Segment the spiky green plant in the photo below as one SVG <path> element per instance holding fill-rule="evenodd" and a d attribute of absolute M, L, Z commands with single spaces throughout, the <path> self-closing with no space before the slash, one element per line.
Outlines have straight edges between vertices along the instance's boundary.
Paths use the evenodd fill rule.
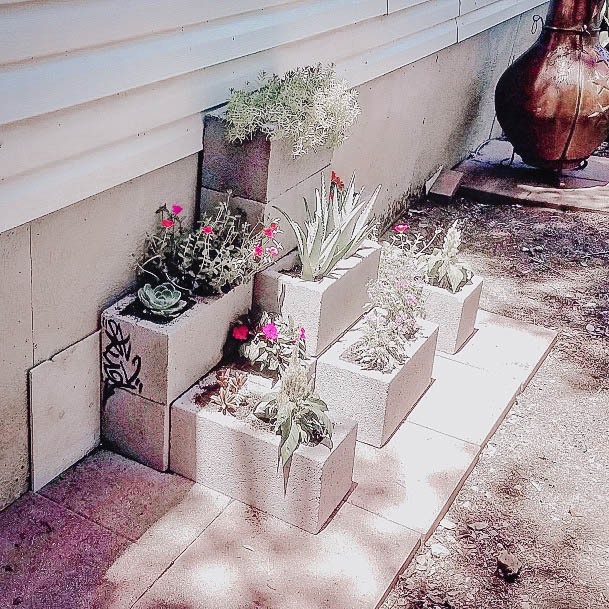
<path fill-rule="evenodd" d="M 370 216 L 380 189 L 379 184 L 368 202 L 362 198 L 362 191 L 355 192 L 355 172 L 346 191 L 339 187 L 343 182 L 332 180 L 328 191 L 324 176 L 321 177 L 321 191 L 316 188 L 316 199 L 315 208 L 311 210 L 305 198 L 306 220 L 302 226 L 281 209 L 277 208 L 279 212 L 283 214 L 296 236 L 301 267 L 301 278 L 306 281 L 314 281 L 329 275 L 340 261 L 352 255 L 370 234 L 373 227 L 370 222 Z"/>
<path fill-rule="evenodd" d="M 459 261 L 458 256 L 461 239 L 461 232 L 458 228 L 458 224 L 456 220 L 446 233 L 442 248 L 435 248 L 431 254 L 423 254 L 419 256 L 419 270 L 428 284 L 442 288 L 455 293 L 461 290 L 473 278 L 473 272 L 466 263 Z"/>
<path fill-rule="evenodd" d="M 281 434 L 280 447 L 280 459 L 285 471 L 288 463 L 295 451 L 301 443 L 318 443 L 326 439 L 330 441 L 333 431 L 333 425 L 327 414 L 328 409 L 326 403 L 318 398 L 313 391 L 313 381 L 308 379 L 307 373 L 298 356 L 298 349 L 294 348 L 290 364 L 281 376 L 281 383 L 279 391 L 263 396 L 254 412 L 257 417 L 273 424 L 275 433 Z"/>
<path fill-rule="evenodd" d="M 169 283 L 163 283 L 154 287 L 149 284 L 146 284 L 138 290 L 137 295 L 140 302 L 144 308 L 154 315 L 162 318 L 171 319 L 176 317 L 183 311 L 187 304 L 182 298 L 182 293 Z"/>

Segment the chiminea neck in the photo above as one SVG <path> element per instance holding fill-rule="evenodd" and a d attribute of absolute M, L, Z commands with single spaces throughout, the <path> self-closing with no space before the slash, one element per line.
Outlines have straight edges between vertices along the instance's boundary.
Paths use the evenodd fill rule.
<path fill-rule="evenodd" d="M 601 8 L 603 4 L 603 0 L 553 0 L 548 11 L 546 25 L 557 28 L 573 28 L 580 29 L 585 27 L 590 30 L 599 28 L 601 17 Z"/>

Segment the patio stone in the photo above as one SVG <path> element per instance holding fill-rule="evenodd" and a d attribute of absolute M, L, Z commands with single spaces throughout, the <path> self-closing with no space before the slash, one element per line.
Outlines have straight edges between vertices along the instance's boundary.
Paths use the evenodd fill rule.
<path fill-rule="evenodd" d="M 480 310 L 476 322 L 476 332 L 456 355 L 441 355 L 455 361 L 468 364 L 491 372 L 518 378 L 521 389 L 525 388 L 551 349 L 558 334 L 552 330 L 492 313 Z"/>
<path fill-rule="evenodd" d="M 67 510 L 44 497 L 30 493 L 21 498 L 0 514 L 0 607 L 18 607 L 22 609 L 46 609 L 99 608 L 92 601 L 95 591 L 102 582 L 106 570 L 128 545 L 128 540 Z"/>
<path fill-rule="evenodd" d="M 476 446 L 406 421 L 383 448 L 374 448 L 361 442 L 357 443 L 353 478 L 358 485 L 347 500 L 352 504 L 427 536 L 443 516 L 467 476 L 475 464 L 480 449 Z"/>
<path fill-rule="evenodd" d="M 115 532 L 133 541 L 139 539 L 146 530 L 173 508 L 181 503 L 195 484 L 179 476 L 159 472 L 107 450 L 97 450 L 86 459 L 77 464 L 42 489 L 41 494 L 66 508 Z"/>
<path fill-rule="evenodd" d="M 520 390 L 520 383 L 507 375 L 492 374 L 469 365 L 438 357 L 434 365 L 434 382 L 409 415 L 408 421 L 445 434 L 467 442 L 482 446 L 495 431 L 512 405 Z"/>
<path fill-rule="evenodd" d="M 135 605 L 133 609 L 229 609 L 372 609 L 385 594 L 404 564 L 418 548 L 419 536 L 412 531 L 349 504 L 344 504 L 327 526 L 318 535 L 310 535 L 300 529 L 234 501 Z"/>
<path fill-rule="evenodd" d="M 34 491 L 39 489 L 84 456 L 99 444 L 100 436 L 100 370 L 99 365 L 100 333 L 96 332 L 34 368 L 30 372 L 31 434 L 32 476 L 31 485 Z"/>

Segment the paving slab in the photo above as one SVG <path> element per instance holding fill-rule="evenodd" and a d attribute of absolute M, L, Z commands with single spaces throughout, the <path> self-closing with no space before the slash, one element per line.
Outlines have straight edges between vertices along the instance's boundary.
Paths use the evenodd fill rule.
<path fill-rule="evenodd" d="M 97 608 L 92 599 L 102 582 L 107 569 L 129 544 L 128 540 L 67 510 L 44 497 L 29 493 L 0 513 L 0 608 L 18 607 L 22 609 L 46 609 Z"/>
<path fill-rule="evenodd" d="M 442 517 L 465 479 L 475 464 L 480 447 L 406 421 L 383 448 L 379 449 L 357 442 L 353 479 L 357 485 L 348 499 L 350 503 L 415 531 L 426 537 Z"/>
<path fill-rule="evenodd" d="M 521 391 L 525 388 L 551 349 L 557 337 L 557 332 L 500 315 L 480 310 L 476 322 L 476 331 L 466 344 L 455 355 L 440 355 L 454 361 L 468 364 L 493 373 L 519 379 Z"/>
<path fill-rule="evenodd" d="M 373 609 L 384 596 L 397 575 L 419 546 L 419 537 L 416 533 L 346 502 L 325 528 L 315 536 L 238 502 L 233 502 L 136 604 L 134 609 L 357 609 Z"/>
<path fill-rule="evenodd" d="M 417 404 L 408 417 L 408 421 L 482 447 L 497 428 L 512 405 L 520 391 L 520 381 L 507 375 L 496 374 L 462 363 L 438 356 L 435 361 L 432 385 Z"/>
<path fill-rule="evenodd" d="M 184 499 L 195 483 L 178 476 L 159 472 L 114 453 L 100 449 L 65 472 L 41 490 L 41 494 L 66 508 L 83 516 L 133 541 L 137 540 L 160 518 Z"/>

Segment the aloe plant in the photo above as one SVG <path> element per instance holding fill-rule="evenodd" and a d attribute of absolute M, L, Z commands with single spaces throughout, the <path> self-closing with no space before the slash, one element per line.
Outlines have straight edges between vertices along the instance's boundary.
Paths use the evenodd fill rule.
<path fill-rule="evenodd" d="M 306 219 L 303 226 L 295 221 L 285 212 L 277 208 L 283 214 L 296 236 L 302 269 L 301 278 L 306 281 L 318 280 L 328 275 L 341 260 L 352 255 L 371 232 L 370 215 L 381 187 L 378 185 L 368 202 L 362 199 L 362 191 L 355 192 L 355 172 L 345 193 L 342 187 L 342 182 L 334 175 L 328 191 L 323 174 L 321 180 L 321 191 L 316 188 L 316 199 L 315 208 L 311 210 L 305 198 Z"/>
<path fill-rule="evenodd" d="M 182 300 L 182 293 L 169 283 L 163 283 L 153 288 L 150 284 L 146 284 L 138 290 L 137 296 L 144 308 L 154 315 L 162 318 L 171 319 L 177 316 L 183 311 L 187 304 L 186 300 Z"/>

